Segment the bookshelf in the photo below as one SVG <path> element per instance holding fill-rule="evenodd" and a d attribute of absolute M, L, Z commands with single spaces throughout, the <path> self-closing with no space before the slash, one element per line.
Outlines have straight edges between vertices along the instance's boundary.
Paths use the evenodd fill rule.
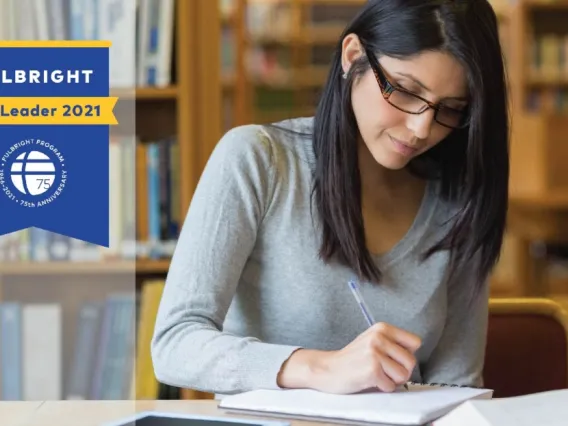
<path fill-rule="evenodd" d="M 344 26 L 356 13 L 365 2 L 361 0 L 335 0 L 329 1 L 307 0 L 288 0 L 272 2 L 261 0 L 246 0 L 245 4 L 246 12 L 245 29 L 241 32 L 244 39 L 239 45 L 246 60 L 244 84 L 246 85 L 247 101 L 245 109 L 247 122 L 266 122 L 275 121 L 295 116 L 311 115 L 315 110 L 319 93 L 327 75 L 331 55 Z"/>
<path fill-rule="evenodd" d="M 9 369 L 18 373 L 12 379 L 12 394 L 0 386 L 0 399 L 27 399 L 40 389 L 31 383 L 46 379 L 35 375 L 32 367 L 36 362 L 31 349 L 35 343 L 36 355 L 52 355 L 49 382 L 55 384 L 45 399 L 65 399 L 75 396 L 90 399 L 157 399 L 180 394 L 158 385 L 154 378 L 149 353 L 149 342 L 160 289 L 167 273 L 172 249 L 201 172 L 213 148 L 223 132 L 221 108 L 223 80 L 221 76 L 220 55 L 211 45 L 220 45 L 221 27 L 210 24 L 219 19 L 219 4 L 210 0 L 173 0 L 159 2 L 160 25 L 155 32 L 168 41 L 146 57 L 140 54 L 131 85 L 112 87 L 111 94 L 120 98 L 115 111 L 120 124 L 111 130 L 111 247 L 102 249 L 76 240 L 58 237 L 35 228 L 0 237 L 0 304 L 5 304 L 0 311 L 1 322 L 11 321 L 16 351 L 0 365 L 0 377 Z M 127 42 L 121 48 L 137 50 L 143 28 L 143 6 L 152 2 L 140 1 L 137 10 L 123 9 L 126 14 L 135 14 L 142 27 L 139 34 L 133 26 L 112 43 Z M 101 333 L 107 319 L 109 324 L 123 324 L 122 334 L 114 334 L 105 341 L 102 335 L 91 335 L 91 339 L 83 340 L 86 318 L 95 316 Z M 157 68 L 157 81 L 145 82 L 146 75 L 139 71 L 146 60 Z M 75 362 L 90 352 L 98 354 L 88 367 L 81 367 Z M 155 181 L 150 181 L 148 167 L 152 160 L 157 162 Z M 41 336 L 51 334 L 52 344 L 40 346 Z M 185 392 L 182 396 L 188 398 L 207 397 L 198 393 Z M 71 19 L 66 25 L 65 39 L 74 29 Z M 104 383 L 119 375 L 110 392 Z M 148 190 L 151 184 L 163 191 L 158 195 Z M 169 241 L 165 248 L 148 247 L 163 244 L 164 234 Z M 158 221 L 165 214 L 175 224 Z M 105 346 L 113 350 L 115 354 L 99 352 Z M 38 326 L 35 334 L 28 329 L 35 322 Z M 123 0 L 125 8 L 136 3 Z M 1 340 L 0 347 L 7 348 L 6 340 Z M 82 376 L 83 383 L 71 380 Z M 169 144 L 169 148 L 161 152 L 163 144 Z M 134 242 L 144 249 L 134 250 Z M 123 69 L 129 64 L 114 64 Z M 150 158 L 150 149 L 158 156 Z M 47 16 L 35 16 L 48 21 Z M 134 353 L 137 365 L 134 370 Z"/>
<path fill-rule="evenodd" d="M 568 59 L 568 28 L 566 24 L 568 17 L 568 1 L 564 0 L 549 1 L 521 0 L 512 7 L 514 24 L 513 29 L 514 51 L 516 67 L 510 70 L 514 81 L 513 98 L 517 108 L 529 112 L 564 113 L 568 112 Z"/>
<path fill-rule="evenodd" d="M 245 46 L 246 0 L 219 0 L 220 45 L 221 65 L 222 105 L 222 128 L 224 132 L 235 126 L 247 123 L 247 96 L 248 98 L 246 69 Z"/>
<path fill-rule="evenodd" d="M 312 115 L 327 75 L 332 53 L 344 27 L 355 15 L 367 0 L 233 0 L 238 4 L 233 11 L 232 22 L 239 27 L 235 32 L 235 37 L 232 41 L 233 55 L 238 58 L 245 58 L 245 63 L 238 64 L 237 74 L 233 79 L 243 100 L 239 104 L 239 115 L 237 123 L 261 123 L 275 121 L 292 117 Z M 508 58 L 511 40 L 510 2 L 503 0 L 492 0 L 493 5 L 501 25 L 501 37 Z"/>
<path fill-rule="evenodd" d="M 568 270 L 565 256 L 548 255 L 550 238 L 528 236 L 529 230 L 550 228 L 561 223 L 561 208 L 540 206 L 535 200 L 562 198 L 568 193 L 568 177 L 563 159 L 568 155 L 564 139 L 568 131 L 568 29 L 568 2 L 564 0 L 519 0 L 510 5 L 510 46 L 511 61 L 508 67 L 511 85 L 512 107 L 511 164 L 510 191 L 511 197 L 508 245 L 506 249 L 507 273 L 502 274 L 509 281 L 508 290 L 513 293 L 523 283 L 539 294 L 547 291 L 556 294 L 567 292 Z M 565 247 L 567 242 L 557 240 L 553 243 Z M 554 234 L 561 234 L 561 226 Z"/>
<path fill-rule="evenodd" d="M 136 148 L 171 137 L 178 146 L 179 174 L 175 191 L 178 221 L 185 214 L 202 169 L 210 153 L 223 131 L 220 119 L 221 79 L 219 75 L 219 58 L 215 49 L 211 49 L 207 43 L 219 44 L 219 28 L 207 23 L 219 18 L 218 3 L 199 0 L 190 2 L 171 0 L 175 8 L 171 15 L 172 20 L 165 32 L 171 31 L 173 39 L 171 45 L 171 76 L 165 84 L 153 84 L 139 83 L 137 87 L 113 88 L 110 95 L 120 97 L 115 111 L 120 123 L 117 129 L 111 129 L 111 137 L 135 137 Z M 148 196 L 142 187 L 136 198 L 137 230 L 137 241 L 144 242 L 148 236 L 147 214 L 143 212 L 148 208 Z M 133 260 L 137 271 L 163 273 L 168 256 L 153 258 L 139 256 Z M 107 256 L 104 252 L 105 262 L 113 263 L 117 260 L 115 256 Z M 135 174 L 137 179 L 146 173 L 140 167 Z M 58 262 L 63 271 L 66 267 L 65 262 Z M 129 191 L 137 189 L 132 185 L 124 189 Z M 118 262 L 125 260 L 119 257 Z"/>

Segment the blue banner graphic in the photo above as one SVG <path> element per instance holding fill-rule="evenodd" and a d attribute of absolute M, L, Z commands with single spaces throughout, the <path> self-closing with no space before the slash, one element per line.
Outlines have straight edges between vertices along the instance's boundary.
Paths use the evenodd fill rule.
<path fill-rule="evenodd" d="M 0 42 L 0 186 L 0 209 L 2 216 L 0 223 L 0 235 L 35 227 L 106 247 L 109 246 L 109 126 L 117 123 L 112 111 L 117 99 L 109 96 L 109 42 Z"/>

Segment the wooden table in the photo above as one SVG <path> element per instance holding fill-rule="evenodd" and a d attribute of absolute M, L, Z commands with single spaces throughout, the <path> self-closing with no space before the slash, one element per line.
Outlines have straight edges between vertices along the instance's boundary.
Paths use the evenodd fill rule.
<path fill-rule="evenodd" d="M 554 193 L 530 196 L 531 195 L 512 195 L 509 201 L 508 232 L 519 240 L 516 280 L 523 288 L 523 296 L 540 297 L 549 295 L 546 259 L 542 256 L 531 254 L 531 246 L 533 242 L 538 242 L 568 244 L 568 192 L 564 191 Z"/>
<path fill-rule="evenodd" d="M 57 401 L 35 402 L 0 402 L 0 425 L 5 426 L 101 426 L 101 424 L 122 419 L 143 411 L 161 411 L 214 416 L 272 420 L 278 420 L 274 417 L 267 417 L 249 416 L 242 414 L 231 414 L 217 408 L 218 400 L 162 400 L 160 401 Z M 293 426 L 323 426 L 331 424 L 285 419 Z"/>

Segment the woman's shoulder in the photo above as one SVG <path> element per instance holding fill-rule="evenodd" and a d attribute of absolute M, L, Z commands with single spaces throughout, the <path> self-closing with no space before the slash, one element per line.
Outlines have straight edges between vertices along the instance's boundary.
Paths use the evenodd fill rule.
<path fill-rule="evenodd" d="M 301 117 L 265 124 L 253 123 L 236 126 L 225 132 L 215 147 L 213 156 L 222 158 L 233 163 L 248 162 L 252 161 L 257 164 L 262 163 L 268 167 L 274 166 L 282 156 L 292 156 L 300 158 L 309 162 L 313 160 L 311 141 L 312 121 L 311 117 Z"/>
<path fill-rule="evenodd" d="M 231 128 L 225 132 L 215 146 L 213 154 L 230 154 L 234 159 L 248 156 L 253 153 L 268 155 L 271 149 L 270 141 L 263 129 L 262 125 L 253 123 L 241 125 Z"/>

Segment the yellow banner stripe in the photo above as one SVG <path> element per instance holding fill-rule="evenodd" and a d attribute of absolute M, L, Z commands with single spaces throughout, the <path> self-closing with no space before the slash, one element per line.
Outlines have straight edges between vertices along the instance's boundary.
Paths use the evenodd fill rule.
<path fill-rule="evenodd" d="M 18 40 L 16 41 L 0 41 L 0 48 L 40 48 L 51 48 L 58 47 L 62 48 L 69 47 L 91 48 L 110 47 L 112 45 L 111 41 L 101 40 L 93 40 L 89 41 L 83 40 L 50 40 L 44 41 L 22 40 Z"/>
<path fill-rule="evenodd" d="M 118 101 L 118 97 L 0 97 L 0 124 L 5 125 L 115 125 L 119 123 L 112 110 Z"/>

